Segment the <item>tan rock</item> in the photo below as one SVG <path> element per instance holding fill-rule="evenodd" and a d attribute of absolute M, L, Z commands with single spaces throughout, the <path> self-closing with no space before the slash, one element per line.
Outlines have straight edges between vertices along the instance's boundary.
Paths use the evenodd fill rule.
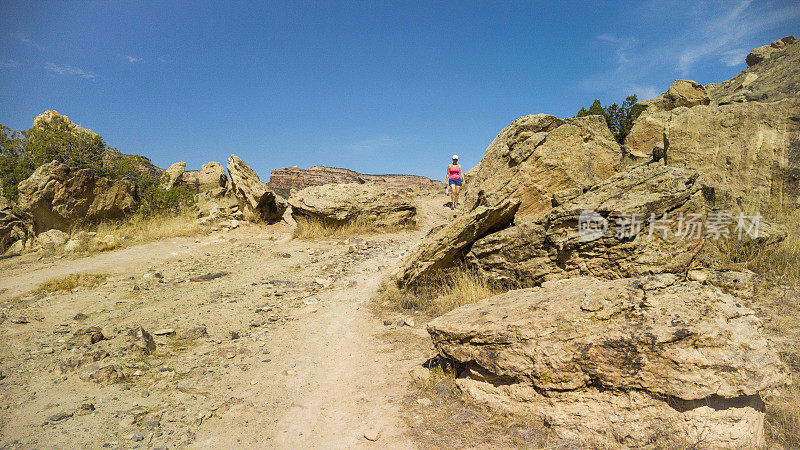
<path fill-rule="evenodd" d="M 183 177 L 185 170 L 186 164 L 183 160 L 178 162 L 174 163 L 167 169 L 162 177 L 162 187 L 168 190 L 183 182 Z"/>
<path fill-rule="evenodd" d="M 466 364 L 468 368 L 457 381 L 462 390 L 493 406 L 541 416 L 561 437 L 603 446 L 624 437 L 624 445 L 631 447 L 655 443 L 664 432 L 673 440 L 703 437 L 710 447 L 746 447 L 763 445 L 763 403 L 759 393 L 788 381 L 780 358 L 760 331 L 763 326 L 758 318 L 735 297 L 695 282 L 676 282 L 674 277 L 651 277 L 605 281 L 587 277 L 545 283 L 542 287 L 512 291 L 455 310 L 432 321 L 427 328 L 441 356 Z M 584 308 L 586 296 L 594 296 L 604 308 Z"/>
<path fill-rule="evenodd" d="M 309 187 L 296 192 L 289 198 L 288 203 L 292 208 L 292 217 L 296 220 L 301 219 L 311 219 L 333 224 L 342 224 L 357 220 L 363 220 L 378 227 L 410 226 L 416 223 L 416 207 L 407 196 L 388 190 L 382 186 L 375 184 L 345 183 L 347 184 L 330 184 Z"/>
<path fill-rule="evenodd" d="M 631 154 L 650 159 L 655 146 L 664 145 L 667 164 L 686 166 L 698 170 L 701 175 L 701 183 L 708 186 L 708 197 L 716 206 L 758 208 L 795 206 L 799 192 L 796 160 L 800 155 L 796 142 L 800 135 L 800 123 L 792 118 L 800 114 L 800 99 L 786 99 L 770 103 L 749 102 L 681 108 L 657 112 L 638 119 L 626 141 L 626 146 Z"/>
<path fill-rule="evenodd" d="M 223 166 L 218 162 L 209 162 L 202 165 L 202 168 L 198 175 L 198 186 L 201 193 L 222 189 L 223 191 L 227 186 L 228 179 Z"/>
<path fill-rule="evenodd" d="M 481 205 L 494 205 L 506 199 L 517 198 L 522 202 L 518 214 L 539 217 L 550 209 L 552 194 L 568 188 L 588 186 L 608 177 L 616 172 L 621 161 L 622 151 L 601 116 L 589 116 L 562 120 L 550 115 L 540 114 L 521 117 L 502 130 L 487 149 L 480 163 L 466 174 L 464 188 L 465 200 L 464 204 L 469 210 Z"/>
<path fill-rule="evenodd" d="M 517 218 L 513 226 L 486 236 L 474 242 L 465 258 L 481 275 L 511 287 L 538 285 L 547 281 L 586 275 L 609 279 L 664 273 L 671 273 L 683 278 L 693 266 L 707 259 L 714 260 L 714 236 L 708 237 L 708 228 L 700 228 L 698 233 L 686 233 L 691 214 L 699 214 L 701 227 L 707 223 L 708 214 L 697 171 L 688 168 L 648 164 L 634 167 L 590 188 L 584 193 L 565 201 L 541 219 Z M 767 224 L 762 218 L 758 238 L 742 235 L 756 249 L 762 249 L 781 241 L 787 232 Z M 726 228 L 729 237 L 736 237 L 737 221 L 732 211 Z"/>
<path fill-rule="evenodd" d="M 265 184 L 251 168 L 235 155 L 231 155 L 228 160 L 227 168 L 230 175 L 230 189 L 238 200 L 240 209 L 250 211 L 258 220 L 272 221 L 279 220 L 286 209 L 286 205 L 282 199 L 277 198 L 273 191 Z"/>
<path fill-rule="evenodd" d="M 19 184 L 19 208 L 32 216 L 35 231 L 39 233 L 51 229 L 67 230 L 70 225 L 79 221 L 90 222 L 122 218 L 131 208 L 134 202 L 134 186 L 122 181 L 114 181 L 98 176 L 88 169 L 76 170 L 54 161 L 38 168 L 30 177 Z"/>
<path fill-rule="evenodd" d="M 18 254 L 24 249 L 25 241 L 33 236 L 32 220 L 21 211 L 17 209 L 15 205 L 0 194 L 0 255 L 9 250 L 12 246 L 16 247 L 9 253 L 14 254 Z"/>
<path fill-rule="evenodd" d="M 520 206 L 520 201 L 516 199 L 508 199 L 493 207 L 479 206 L 469 213 L 463 215 L 446 225 L 432 229 L 421 244 L 417 247 L 398 270 L 396 274 L 398 287 L 414 289 L 418 284 L 435 277 L 440 270 L 450 267 L 462 258 L 473 242 L 488 234 L 505 228 L 514 220 L 514 216 Z"/>
<path fill-rule="evenodd" d="M 788 98 L 800 98 L 800 73 L 797 69 L 800 64 L 800 41 L 796 40 L 792 35 L 775 42 L 782 42 L 782 46 L 777 47 L 769 46 L 760 47 L 748 56 L 750 60 L 762 58 L 756 63 L 752 64 L 748 63 L 749 67 L 730 80 L 724 82 L 713 88 L 708 90 L 711 100 L 720 104 L 745 101 L 773 102 Z M 763 54 L 767 54 L 766 58 L 756 57 L 755 53 Z"/>

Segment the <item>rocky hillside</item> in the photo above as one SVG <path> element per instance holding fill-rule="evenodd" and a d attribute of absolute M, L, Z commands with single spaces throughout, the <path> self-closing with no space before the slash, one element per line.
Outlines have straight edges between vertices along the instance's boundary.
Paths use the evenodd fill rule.
<path fill-rule="evenodd" d="M 690 80 L 676 80 L 662 96 L 638 104 L 644 109 L 621 147 L 600 115 L 561 119 L 546 113 L 521 117 L 503 129 L 487 149 L 480 163 L 467 173 L 465 212 L 460 218 L 433 230 L 394 273 L 397 286 L 413 297 L 457 267 L 467 267 L 483 278 L 505 287 L 509 291 L 457 309 L 429 323 L 428 331 L 441 358 L 458 368 L 456 381 L 461 390 L 479 401 L 498 408 L 539 416 L 561 438 L 598 447 L 641 447 L 657 443 L 662 435 L 681 448 L 700 442 L 711 448 L 764 446 L 764 394 L 785 385 L 787 367 L 762 333 L 763 325 L 742 302 L 755 296 L 757 284 L 779 283 L 743 268 L 756 255 L 773 253 L 787 236 L 785 220 L 800 206 L 800 43 L 790 36 L 754 50 L 747 58 L 748 69 L 727 82 L 705 86 Z M 732 244 L 749 251 L 729 254 Z M 723 263 L 727 254 L 736 264 Z"/>
<path fill-rule="evenodd" d="M 303 189 L 307 187 L 328 184 L 334 184 L 364 182 L 381 184 L 394 189 L 400 189 L 414 187 L 422 188 L 439 185 L 439 183 L 428 178 L 414 175 L 401 175 L 395 174 L 377 175 L 363 174 L 347 169 L 322 166 L 313 166 L 303 170 L 296 166 L 272 170 L 268 184 L 271 188 L 281 195 L 288 197 L 291 191 Z"/>

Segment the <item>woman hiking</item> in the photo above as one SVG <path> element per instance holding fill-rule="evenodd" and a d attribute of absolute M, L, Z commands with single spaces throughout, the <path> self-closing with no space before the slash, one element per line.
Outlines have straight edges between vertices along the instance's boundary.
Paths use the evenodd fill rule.
<path fill-rule="evenodd" d="M 461 165 L 458 162 L 458 155 L 452 155 L 452 164 L 448 165 L 446 177 L 448 186 L 449 186 L 451 194 L 451 209 L 455 209 L 458 205 L 459 196 L 459 192 L 463 182 L 463 173 Z"/>

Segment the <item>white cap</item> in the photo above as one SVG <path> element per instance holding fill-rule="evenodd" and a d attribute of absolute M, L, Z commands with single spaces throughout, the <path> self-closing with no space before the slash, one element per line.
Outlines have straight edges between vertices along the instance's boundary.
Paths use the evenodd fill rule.
<path fill-rule="evenodd" d="M 459 158 L 457 154 L 454 154 L 452 157 L 453 160 L 458 160 Z"/>

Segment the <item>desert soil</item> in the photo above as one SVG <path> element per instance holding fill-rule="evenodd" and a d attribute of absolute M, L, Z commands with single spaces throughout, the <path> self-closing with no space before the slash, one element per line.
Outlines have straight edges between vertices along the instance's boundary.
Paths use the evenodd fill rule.
<path fill-rule="evenodd" d="M 374 300 L 380 285 L 432 226 L 445 222 L 450 213 L 443 196 L 418 198 L 420 227 L 415 230 L 318 241 L 293 240 L 289 225 L 246 225 L 231 231 L 151 243 L 81 258 L 21 257 L 0 262 L 0 447 L 217 447 L 346 447 L 373 446 L 401 448 L 418 447 L 402 405 L 407 404 L 411 375 L 432 354 L 423 322 L 404 326 L 405 314 L 376 306 Z M 45 281 L 76 273 L 106 273 L 109 279 L 97 287 L 84 287 L 39 298 L 28 293 Z M 130 349 L 129 329 L 141 326 L 155 336 L 156 352 L 147 356 Z M 81 348 L 74 344 L 76 330 L 100 326 L 105 339 Z M 115 383 L 93 381 L 88 377 L 111 365 L 125 378 Z M 188 331 L 204 326 L 208 336 L 185 336 Z M 207 274 L 216 275 L 204 281 L 195 278 Z"/>

